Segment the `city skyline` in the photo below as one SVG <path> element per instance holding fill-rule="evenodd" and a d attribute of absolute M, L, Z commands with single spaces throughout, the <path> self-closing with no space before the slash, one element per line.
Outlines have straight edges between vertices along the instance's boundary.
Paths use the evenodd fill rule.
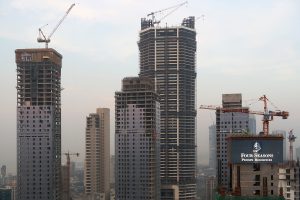
<path fill-rule="evenodd" d="M 300 30 L 297 20 L 300 14 L 296 12 L 300 2 L 292 1 L 281 2 L 273 1 L 242 3 L 235 1 L 231 3 L 212 1 L 189 1 L 189 5 L 181 8 L 164 20 L 160 25 L 178 25 L 183 17 L 205 15 L 204 20 L 198 18 L 196 25 L 198 43 L 197 48 L 197 93 L 198 105 L 203 104 L 219 105 L 222 93 L 242 93 L 245 100 L 258 98 L 265 93 L 278 108 L 291 112 L 288 120 L 275 119 L 271 124 L 271 130 L 282 129 L 286 131 L 293 128 L 296 135 L 300 128 L 296 120 L 299 116 L 300 110 L 298 103 L 300 99 L 296 88 L 300 81 L 298 76 L 300 61 L 297 57 L 300 53 L 299 45 L 300 41 L 299 36 Z M 179 3 L 179 1 L 163 1 L 142 2 L 129 1 L 103 2 L 99 3 L 95 1 L 77 2 L 72 12 L 53 37 L 49 47 L 54 48 L 64 56 L 62 74 L 62 87 L 66 89 L 62 90 L 62 152 L 75 151 L 81 153 L 79 160 L 84 160 L 85 116 L 97 107 L 109 107 L 114 114 L 114 92 L 118 90 L 122 77 L 129 76 L 135 76 L 139 71 L 138 49 L 137 44 L 140 19 L 152 11 L 163 9 Z M 16 172 L 16 88 L 16 70 L 14 56 L 14 50 L 18 48 L 38 48 L 44 46 L 36 42 L 39 27 L 49 22 L 46 32 L 50 32 L 69 5 L 74 2 L 46 1 L 42 4 L 32 0 L 28 1 L 21 0 L 8 3 L 0 2 L 0 21 L 3 27 L 0 32 L 1 54 L 0 65 L 1 73 L 0 88 L 3 94 L 1 104 L 2 113 L 0 119 L 1 137 L 6 139 L 0 141 L 0 164 L 6 164 L 8 172 Z M 214 116 L 214 112 L 210 111 L 197 110 L 198 114 L 197 136 L 198 140 L 198 162 L 208 163 L 208 126 L 213 123 L 210 116 Z M 262 103 L 257 103 L 250 109 L 257 110 L 262 110 Z M 257 116 L 257 131 L 261 130 L 260 116 Z M 110 132 L 114 131 L 113 114 L 111 120 L 112 128 Z M 300 144 L 296 139 L 295 148 Z M 115 139 L 111 138 L 112 144 Z M 112 153 L 115 148 L 111 147 Z M 120 52 L 117 56 L 116 50 Z"/>

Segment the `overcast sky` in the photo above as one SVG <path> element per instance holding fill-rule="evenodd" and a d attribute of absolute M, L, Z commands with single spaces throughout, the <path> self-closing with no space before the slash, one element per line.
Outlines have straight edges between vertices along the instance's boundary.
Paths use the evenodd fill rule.
<path fill-rule="evenodd" d="M 300 103 L 299 87 L 300 81 L 300 0 L 256 0 L 248 1 L 232 0 L 228 1 L 210 0 L 189 0 L 188 5 L 182 7 L 162 21 L 161 26 L 179 25 L 184 17 L 193 16 L 199 17 L 205 14 L 204 21 L 202 17 L 196 21 L 197 37 L 197 104 L 214 105 L 221 105 L 221 93 L 243 93 L 244 106 L 253 99 L 257 99 L 265 93 L 278 109 L 290 111 L 290 119 L 284 120 L 277 118 L 271 124 L 271 130 L 278 129 L 288 130 L 293 129 L 297 137 L 299 131 Z M 123 77 L 137 75 L 139 71 L 139 60 L 137 43 L 140 26 L 140 18 L 153 11 L 164 9 L 182 2 L 178 0 L 76 0 L 76 5 L 66 19 L 53 36 L 49 47 L 54 48 L 63 55 L 62 84 L 62 152 L 69 151 L 82 153 L 76 161 L 84 161 L 84 149 L 85 121 L 88 114 L 96 111 L 96 107 L 107 107 L 111 109 L 111 150 L 113 154 L 114 116 L 114 92 L 121 89 L 121 81 Z M 36 42 L 39 27 L 50 24 L 43 29 L 46 34 L 50 33 L 67 9 L 74 2 L 70 0 L 0 0 L 0 84 L 1 98 L 0 111 L 0 165 L 6 164 L 9 172 L 16 172 L 16 68 L 14 50 L 20 48 L 40 48 L 45 45 Z M 197 136 L 198 144 L 198 161 L 204 164 L 208 163 L 208 128 L 215 120 L 214 111 L 198 110 Z M 261 111 L 263 107 L 261 101 L 249 106 L 253 110 Z M 261 116 L 257 116 L 257 128 L 261 130 Z M 299 146 L 300 141 L 296 141 L 295 146 Z M 270 109 L 277 109 L 271 105 Z"/>

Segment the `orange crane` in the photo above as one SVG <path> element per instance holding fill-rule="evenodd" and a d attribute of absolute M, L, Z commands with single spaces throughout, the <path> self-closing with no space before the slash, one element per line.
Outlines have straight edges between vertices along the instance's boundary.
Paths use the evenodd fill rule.
<path fill-rule="evenodd" d="M 65 196 L 65 199 L 70 199 L 70 156 L 75 156 L 79 157 L 79 153 L 70 153 L 68 152 L 63 154 L 66 155 L 67 161 L 67 184 L 65 188 L 67 189 L 63 191 L 63 195 Z"/>
<path fill-rule="evenodd" d="M 289 112 L 285 111 L 275 110 L 277 111 L 272 111 L 268 110 L 268 103 L 269 99 L 265 96 L 267 95 L 264 95 L 257 100 L 262 101 L 263 101 L 264 105 L 264 110 L 262 111 L 252 111 L 247 108 L 223 108 L 219 106 L 203 105 L 200 106 L 200 109 L 219 110 L 224 113 L 229 112 L 234 112 L 247 113 L 251 114 L 262 115 L 263 117 L 262 122 L 263 120 L 263 131 L 264 135 L 268 135 L 269 133 L 269 122 L 273 120 L 274 116 L 279 116 L 283 118 L 281 119 L 287 119 L 289 115 Z"/>
<path fill-rule="evenodd" d="M 46 37 L 42 30 L 42 29 L 44 26 L 40 28 L 39 29 L 39 35 L 37 39 L 38 42 L 41 43 L 45 43 L 45 48 L 48 48 L 48 42 L 49 44 L 51 40 L 50 39 L 54 33 L 67 16 L 71 10 L 75 5 L 74 3 L 73 3 L 66 12 L 65 14 L 54 28 L 51 33 L 50 33 L 48 37 Z"/>
<path fill-rule="evenodd" d="M 171 7 L 156 11 L 152 12 L 148 14 L 147 13 L 147 17 L 152 16 L 152 20 L 153 24 L 158 24 L 165 18 L 174 12 L 182 6 L 188 3 L 186 0 L 185 2 L 183 2 L 179 4 L 172 6 Z M 169 10 L 172 10 L 166 14 L 161 18 L 158 20 L 155 19 L 155 15 L 159 13 L 162 13 Z"/>

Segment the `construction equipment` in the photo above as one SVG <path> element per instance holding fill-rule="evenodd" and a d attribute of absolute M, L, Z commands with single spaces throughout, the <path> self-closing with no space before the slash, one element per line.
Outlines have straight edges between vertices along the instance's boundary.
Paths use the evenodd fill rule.
<path fill-rule="evenodd" d="M 289 155 L 289 159 L 290 165 L 293 165 L 294 161 L 293 163 L 293 144 L 295 141 L 296 137 L 293 133 L 293 129 L 289 131 L 289 134 L 288 139 L 290 144 Z"/>
<path fill-rule="evenodd" d="M 38 42 L 41 43 L 45 43 L 45 48 L 48 48 L 48 42 L 49 44 L 51 40 L 50 40 L 55 31 L 57 30 L 60 25 L 64 20 L 71 10 L 75 5 L 74 3 L 73 3 L 66 12 L 65 14 L 54 28 L 50 34 L 46 37 L 42 30 L 42 28 L 49 24 L 47 24 L 44 26 L 40 28 L 39 29 L 39 35 L 37 39 Z"/>
<path fill-rule="evenodd" d="M 70 156 L 74 156 L 72 155 L 79 157 L 79 153 L 71 153 L 67 152 L 69 153 L 63 153 L 66 155 L 67 161 L 67 165 L 69 168 L 70 170 Z"/>
<path fill-rule="evenodd" d="M 63 186 L 64 188 L 62 192 L 63 192 L 63 196 L 64 198 L 62 199 L 71 199 L 70 196 L 71 196 L 70 193 L 70 156 L 75 156 L 79 157 L 79 153 L 72 153 L 66 152 L 68 153 L 63 153 L 66 155 L 67 161 L 67 176 L 66 174 L 67 180 L 64 186 Z"/>
<path fill-rule="evenodd" d="M 249 113 L 250 114 L 262 115 L 263 117 L 262 122 L 263 120 L 263 131 L 264 135 L 268 135 L 269 133 L 269 122 L 273 120 L 274 116 L 279 116 L 283 118 L 281 119 L 287 119 L 289 115 L 289 112 L 285 111 L 275 110 L 277 111 L 272 111 L 268 110 L 268 105 L 269 99 L 265 96 L 267 95 L 264 95 L 257 100 L 265 102 L 264 103 L 264 111 L 254 111 L 248 110 L 250 109 L 246 107 L 236 108 L 223 108 L 219 106 L 203 105 L 200 106 L 200 109 L 219 110 L 224 113 L 233 112 Z"/>
<path fill-rule="evenodd" d="M 152 20 L 154 26 L 156 24 L 158 25 L 161 21 L 174 12 L 182 6 L 188 3 L 186 0 L 185 2 L 172 6 L 171 7 L 156 11 L 152 12 L 147 15 L 147 17 L 152 16 Z M 166 14 L 158 20 L 157 21 L 155 15 L 161 13 L 166 12 L 164 11 L 169 11 L 167 10 L 172 10 Z"/>

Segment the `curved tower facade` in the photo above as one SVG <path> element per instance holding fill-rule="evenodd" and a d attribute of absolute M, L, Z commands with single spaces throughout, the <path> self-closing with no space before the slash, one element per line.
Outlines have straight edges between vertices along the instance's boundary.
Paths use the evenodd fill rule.
<path fill-rule="evenodd" d="M 155 84 L 155 90 L 160 95 L 161 115 L 161 186 L 161 199 L 195 199 L 196 194 L 195 189 L 196 186 L 195 181 L 196 151 L 195 144 L 196 102 L 195 94 L 196 72 L 196 32 L 194 28 L 195 21 L 194 17 L 190 17 L 183 20 L 181 26 L 169 27 L 164 27 L 154 26 L 152 20 L 142 19 L 139 44 L 140 60 L 140 76 L 151 78 Z"/>

